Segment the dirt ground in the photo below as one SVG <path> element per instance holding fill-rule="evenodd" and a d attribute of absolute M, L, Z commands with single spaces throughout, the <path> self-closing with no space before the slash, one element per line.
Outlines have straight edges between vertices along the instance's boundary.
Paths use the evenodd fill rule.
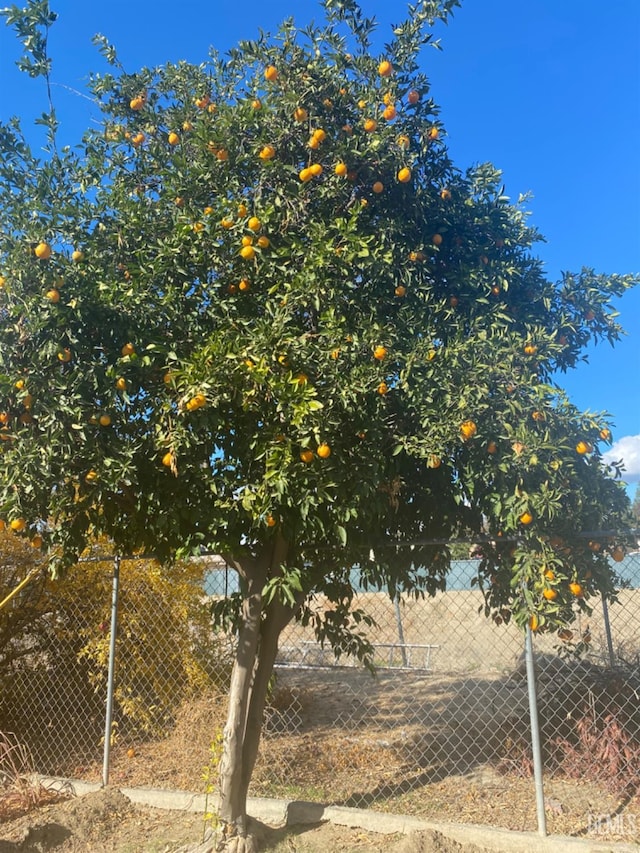
<path fill-rule="evenodd" d="M 134 805 L 117 789 L 104 789 L 79 798 L 51 804 L 32 811 L 12 821 L 0 824 L 0 853 L 49 853 L 144 853 L 186 853 L 200 847 L 204 828 L 202 815 L 185 812 L 166 811 Z M 408 836 L 386 835 L 324 823 L 317 825 L 274 830 L 259 824 L 257 831 L 262 850 L 275 853 L 321 853 L 336 851 L 343 853 L 461 853 L 484 853 L 481 849 L 471 845 L 462 846 L 434 832 L 414 833 Z"/>

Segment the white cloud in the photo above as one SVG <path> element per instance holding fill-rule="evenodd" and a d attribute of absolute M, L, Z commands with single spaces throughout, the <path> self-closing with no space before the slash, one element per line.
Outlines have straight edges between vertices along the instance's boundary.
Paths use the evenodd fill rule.
<path fill-rule="evenodd" d="M 608 463 L 616 462 L 622 459 L 624 464 L 623 479 L 627 483 L 640 482 L 640 434 L 625 436 L 614 442 L 610 450 L 606 451 L 603 455 L 603 460 Z"/>

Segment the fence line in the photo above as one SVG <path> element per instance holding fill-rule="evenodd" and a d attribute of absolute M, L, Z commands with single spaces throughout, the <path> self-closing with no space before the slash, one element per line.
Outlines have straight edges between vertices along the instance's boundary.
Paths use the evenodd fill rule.
<path fill-rule="evenodd" d="M 292 623 L 282 636 L 277 664 L 277 680 L 267 712 L 263 742 L 254 780 L 254 793 L 318 798 L 348 805 L 424 809 L 426 789 L 437 782 L 468 779 L 484 768 L 513 784 L 537 768 L 530 799 L 536 803 L 538 832 L 546 834 L 543 780 L 538 767 L 544 764 L 544 780 L 584 778 L 620 794 L 640 790 L 640 636 L 640 552 L 615 566 L 626 583 L 616 604 L 596 606 L 591 616 L 578 615 L 572 641 L 537 635 L 530 638 L 538 689 L 521 631 L 512 625 L 494 625 L 481 614 L 482 594 L 469 586 L 476 562 L 453 562 L 447 591 L 423 600 L 359 591 L 354 601 L 376 619 L 371 635 L 379 674 L 375 680 L 354 666 L 337 665 L 330 652 L 320 647 L 308 628 Z M 114 559 L 78 566 L 70 579 L 71 595 L 62 586 L 43 604 L 32 628 L 14 642 L 15 659 L 0 671 L 0 730 L 15 730 L 30 749 L 41 773 L 95 779 L 102 750 L 102 782 L 193 787 L 206 763 L 214 727 L 223 725 L 232 638 L 213 632 L 207 616 L 210 600 L 235 590 L 234 574 L 225 566 L 204 563 L 162 573 L 142 559 Z M 29 594 L 29 586 L 11 604 L 20 607 Z M 531 739 L 540 746 L 539 763 Z"/>

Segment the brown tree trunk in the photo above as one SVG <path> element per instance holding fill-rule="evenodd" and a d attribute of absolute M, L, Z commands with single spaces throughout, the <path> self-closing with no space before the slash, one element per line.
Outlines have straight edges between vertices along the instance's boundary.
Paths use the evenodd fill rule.
<path fill-rule="evenodd" d="M 268 577 L 278 573 L 286 556 L 286 543 L 279 537 L 271 553 L 256 560 L 233 561 L 246 583 L 247 591 L 243 604 L 242 620 L 229 692 L 229 708 L 223 736 L 223 751 L 220 766 L 220 786 L 218 814 L 220 839 L 218 849 L 234 853 L 253 853 L 257 848 L 249 830 L 246 805 L 248 790 L 257 755 L 269 682 L 276 658 L 280 633 L 293 617 L 297 608 L 287 606 L 276 600 L 263 607 L 263 590 Z"/>

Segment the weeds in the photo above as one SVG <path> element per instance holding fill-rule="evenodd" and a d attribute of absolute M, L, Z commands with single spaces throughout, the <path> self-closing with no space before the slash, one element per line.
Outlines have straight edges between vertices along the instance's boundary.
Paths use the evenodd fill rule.
<path fill-rule="evenodd" d="M 40 780 L 35 772 L 33 760 L 28 749 L 12 732 L 0 732 L 0 822 L 7 821 L 45 804 L 66 798 L 66 794 L 46 786 Z"/>

